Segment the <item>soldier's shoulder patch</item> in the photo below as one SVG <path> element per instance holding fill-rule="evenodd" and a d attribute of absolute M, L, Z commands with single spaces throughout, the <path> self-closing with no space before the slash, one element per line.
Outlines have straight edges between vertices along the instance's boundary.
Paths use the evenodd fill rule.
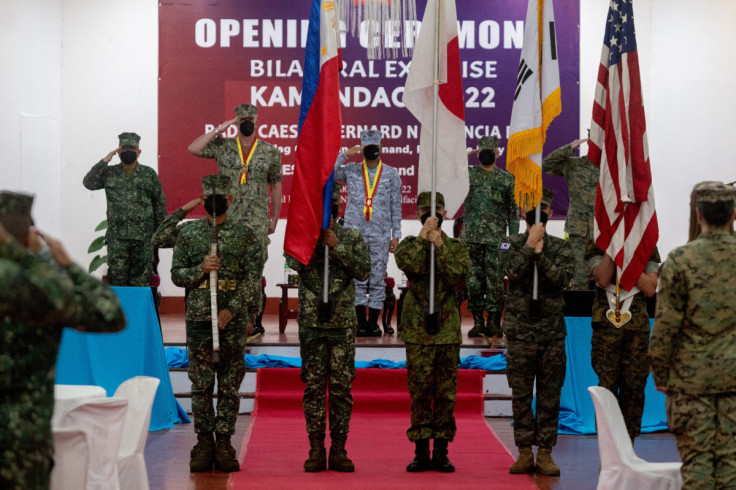
<path fill-rule="evenodd" d="M 502 250 L 509 250 L 510 248 L 510 243 L 508 242 L 501 242 L 499 249 Z"/>

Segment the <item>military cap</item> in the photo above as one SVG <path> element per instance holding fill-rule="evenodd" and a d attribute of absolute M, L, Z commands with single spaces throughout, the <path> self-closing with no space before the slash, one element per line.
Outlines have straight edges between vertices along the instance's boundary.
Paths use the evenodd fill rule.
<path fill-rule="evenodd" d="M 736 188 L 718 181 L 705 181 L 695 185 L 693 191 L 696 196 L 697 202 L 733 202 L 736 198 Z"/>
<path fill-rule="evenodd" d="M 219 174 L 215 174 L 213 175 L 209 175 L 202 178 L 202 182 L 203 192 L 205 196 L 218 195 L 231 195 L 231 181 L 229 177 Z"/>
<path fill-rule="evenodd" d="M 366 130 L 361 132 L 360 139 L 361 137 L 361 145 L 367 146 L 368 145 L 380 145 L 381 143 L 382 133 L 377 130 Z"/>
<path fill-rule="evenodd" d="M 250 118 L 256 118 L 258 110 L 256 106 L 248 103 L 242 104 L 234 108 L 234 111 L 237 117 L 241 119 Z"/>
<path fill-rule="evenodd" d="M 119 141 L 119 146 L 123 147 L 128 146 L 134 147 L 138 147 L 141 138 L 138 134 L 131 132 L 125 132 L 118 135 Z"/>
<path fill-rule="evenodd" d="M 340 183 L 336 182 L 334 184 L 332 196 L 332 201 L 333 203 L 338 202 L 340 202 L 340 193 L 342 186 Z"/>
<path fill-rule="evenodd" d="M 424 191 L 418 195 L 417 200 L 417 207 L 420 208 L 431 207 L 431 191 Z M 436 206 L 444 208 L 445 203 L 444 196 L 440 192 L 436 192 Z"/>
<path fill-rule="evenodd" d="M 552 201 L 554 196 L 554 192 L 549 189 L 545 188 L 543 188 L 543 195 L 540 204 L 551 206 Z"/>
<path fill-rule="evenodd" d="M 478 151 L 489 150 L 494 150 L 498 148 L 498 138 L 494 136 L 483 136 L 478 141 Z"/>
<path fill-rule="evenodd" d="M 9 191 L 0 191 L 0 216 L 27 216 L 29 219 L 31 215 L 31 210 L 34 198 L 32 195 Z"/>

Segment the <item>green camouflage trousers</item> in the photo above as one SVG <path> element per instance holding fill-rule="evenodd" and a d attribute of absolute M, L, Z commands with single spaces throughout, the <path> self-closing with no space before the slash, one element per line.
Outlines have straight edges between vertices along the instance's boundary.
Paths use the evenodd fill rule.
<path fill-rule="evenodd" d="M 445 344 L 427 345 L 406 343 L 406 361 L 408 390 L 411 397 L 411 425 L 407 432 L 408 439 L 412 442 L 424 439 L 441 439 L 452 441 L 456 433 L 454 410 L 456 400 L 460 344 Z"/>
<path fill-rule="evenodd" d="M 573 279 L 573 289 L 583 289 L 585 290 L 589 289 L 589 281 L 592 274 L 586 260 L 585 260 L 586 248 L 591 240 L 590 238 L 579 236 L 581 235 L 569 235 L 567 239 L 573 252 L 575 263 L 575 269 Z"/>
<path fill-rule="evenodd" d="M 327 406 L 329 405 L 329 425 L 331 433 L 344 434 L 349 432 L 353 401 L 351 393 L 351 384 L 355 376 L 355 328 L 335 329 L 318 329 L 299 326 L 300 354 L 302 359 L 301 378 L 306 385 L 303 398 L 303 408 L 306 421 L 306 429 L 308 433 L 326 433 Z M 326 399 L 329 391 L 329 400 Z"/>
<path fill-rule="evenodd" d="M 629 435 L 632 440 L 640 434 L 641 422 L 645 399 L 645 388 L 650 369 L 648 354 L 649 336 L 649 331 L 635 331 L 618 328 L 603 323 L 593 322 L 592 345 L 591 352 L 592 366 L 599 379 L 598 385 L 607 388 L 617 397 L 627 428 Z"/>
<path fill-rule="evenodd" d="M 498 244 L 467 243 L 470 259 L 470 266 L 467 280 L 468 300 L 468 310 L 472 312 L 481 312 L 485 310 L 489 312 L 500 312 L 503 307 L 503 272 L 498 262 Z"/>
<path fill-rule="evenodd" d="M 211 363 L 212 343 L 212 328 L 210 322 L 200 322 L 186 321 L 186 327 L 189 363 L 189 378 L 192 383 L 192 412 L 194 416 L 195 433 L 214 433 L 233 436 L 240 405 L 239 389 L 245 374 L 244 354 L 246 341 L 246 322 L 234 319 L 223 329 L 219 330 L 220 354 L 220 363 L 216 367 Z M 217 416 L 213 406 L 213 393 L 215 382 L 217 376 Z"/>
<path fill-rule="evenodd" d="M 107 257 L 108 266 L 107 277 L 111 286 L 127 286 L 146 287 L 150 285 L 150 281 L 153 275 L 153 246 L 151 241 L 120 239 L 107 236 Z"/>
<path fill-rule="evenodd" d="M 675 435 L 677 445 L 683 464 L 681 471 L 684 489 L 717 489 L 736 488 L 736 393 L 728 393 L 713 395 L 690 395 L 683 393 L 669 393 L 666 400 L 667 419 L 670 430 Z"/>
<path fill-rule="evenodd" d="M 565 379 L 566 361 L 565 337 L 544 342 L 522 341 L 507 338 L 507 350 L 506 354 L 507 366 L 506 372 L 509 385 L 512 390 L 512 406 L 514 426 L 514 439 L 517 446 L 536 446 L 550 447 L 556 444 L 557 438 L 561 389 Z M 536 415 L 532 409 L 532 403 L 536 378 Z"/>

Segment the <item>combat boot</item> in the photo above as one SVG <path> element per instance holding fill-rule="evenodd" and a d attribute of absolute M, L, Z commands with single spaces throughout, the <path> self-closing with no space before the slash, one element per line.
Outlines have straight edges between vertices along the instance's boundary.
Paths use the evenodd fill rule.
<path fill-rule="evenodd" d="M 329 458 L 328 462 L 330 471 L 331 470 L 342 472 L 354 472 L 355 468 L 353 463 L 347 456 L 345 445 L 347 437 L 347 434 L 338 434 L 331 431 L 331 445 L 329 453 Z"/>
<path fill-rule="evenodd" d="M 217 434 L 214 456 L 215 460 L 215 469 L 224 472 L 234 472 L 239 471 L 239 464 L 236 458 L 236 453 L 231 444 L 230 435 Z"/>
<path fill-rule="evenodd" d="M 368 336 L 368 329 L 366 317 L 366 305 L 356 305 L 355 308 L 358 323 L 358 327 L 356 333 L 356 337 L 363 337 Z"/>
<path fill-rule="evenodd" d="M 448 454 L 448 440 L 440 439 L 435 439 L 432 455 L 431 465 L 434 470 L 445 473 L 455 472 L 455 466 L 449 461 Z"/>
<path fill-rule="evenodd" d="M 326 452 L 324 444 L 325 436 L 325 432 L 315 432 L 313 433 L 309 433 L 310 449 L 308 458 L 304 464 L 304 470 L 307 472 L 319 472 L 327 469 Z"/>
<path fill-rule="evenodd" d="M 487 322 L 485 328 L 485 335 L 490 338 L 494 337 L 494 336 L 500 339 L 503 337 L 503 332 L 500 325 L 501 313 L 497 311 L 488 312 Z"/>
<path fill-rule="evenodd" d="M 560 476 L 560 468 L 555 463 L 551 456 L 552 447 L 540 447 L 538 451 L 535 468 L 536 473 L 539 474 L 549 476 Z"/>
<path fill-rule="evenodd" d="M 468 338 L 476 338 L 481 336 L 484 332 L 484 326 L 483 311 L 479 312 L 472 312 L 473 317 L 474 321 L 474 325 L 472 329 L 468 333 Z"/>
<path fill-rule="evenodd" d="M 424 472 L 432 469 L 429 446 L 429 439 L 423 439 L 415 442 L 415 457 L 412 462 L 408 464 L 407 469 L 406 467 L 407 472 Z"/>
<path fill-rule="evenodd" d="M 510 467 L 509 472 L 511 474 L 528 474 L 534 472 L 534 456 L 531 449 L 531 446 L 519 446 L 519 455 L 515 463 Z"/>
<path fill-rule="evenodd" d="M 203 472 L 212 470 L 214 459 L 215 443 L 213 434 L 210 432 L 205 433 L 198 433 L 197 436 L 198 442 L 192 449 L 190 453 L 190 472 Z"/>
<path fill-rule="evenodd" d="M 369 308 L 369 313 L 367 328 L 367 332 L 368 336 L 378 337 L 382 336 L 382 332 L 378 325 L 378 320 L 381 310 L 379 309 Z"/>

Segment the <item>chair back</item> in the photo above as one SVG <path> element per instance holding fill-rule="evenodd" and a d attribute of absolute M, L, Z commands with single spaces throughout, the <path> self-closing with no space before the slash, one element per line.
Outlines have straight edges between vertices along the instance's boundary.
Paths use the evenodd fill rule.
<path fill-rule="evenodd" d="M 62 490 L 74 488 L 81 489 L 85 488 L 87 475 L 89 452 L 89 448 L 85 431 L 78 427 L 69 427 L 65 428 L 53 428 L 52 432 L 54 444 L 54 465 L 51 472 L 50 490 Z"/>
<path fill-rule="evenodd" d="M 138 452 L 143 452 L 146 442 L 149 429 L 153 402 L 160 382 L 158 378 L 143 376 L 137 376 L 124 381 L 115 392 L 113 398 L 127 399 L 128 403 L 122 439 L 120 445 L 119 455 L 126 455 Z"/>
<path fill-rule="evenodd" d="M 626 427 L 624 419 L 616 398 L 610 390 L 599 386 L 590 386 L 588 388 L 594 403 L 600 455 L 602 468 L 607 468 L 617 464 L 629 465 L 639 460 L 634 451 L 633 446 Z"/>

